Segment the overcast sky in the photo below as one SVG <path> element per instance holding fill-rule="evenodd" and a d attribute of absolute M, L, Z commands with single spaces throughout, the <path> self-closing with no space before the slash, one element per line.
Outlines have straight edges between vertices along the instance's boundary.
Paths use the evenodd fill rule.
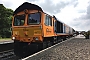
<path fill-rule="evenodd" d="M 3 4 L 6 8 L 10 8 L 10 9 L 14 10 L 20 5 L 25 2 L 29 2 L 40 6 L 44 11 L 45 12 L 53 16 L 54 15 L 61 21 L 65 23 L 71 27 L 72 27 L 76 30 L 80 31 L 85 30 L 85 31 L 90 30 L 90 0 L 0 0 L 0 4 Z"/>

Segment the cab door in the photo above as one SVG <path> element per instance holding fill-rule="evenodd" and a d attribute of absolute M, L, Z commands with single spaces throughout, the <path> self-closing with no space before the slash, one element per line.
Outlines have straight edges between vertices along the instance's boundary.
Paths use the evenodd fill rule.
<path fill-rule="evenodd" d="M 48 15 L 45 15 L 44 26 L 43 25 L 44 29 L 43 27 L 44 33 L 44 37 L 49 37 L 54 36 L 54 35 L 53 22 L 52 17 Z"/>

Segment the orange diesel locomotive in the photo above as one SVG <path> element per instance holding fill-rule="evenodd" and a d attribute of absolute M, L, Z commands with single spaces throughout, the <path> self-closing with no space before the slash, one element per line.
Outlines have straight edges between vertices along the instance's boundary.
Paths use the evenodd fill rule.
<path fill-rule="evenodd" d="M 12 40 L 14 40 L 14 51 L 17 56 L 26 55 L 30 52 L 33 51 L 39 50 L 47 47 L 53 45 L 51 44 L 58 43 L 56 42 L 63 40 L 61 39 L 65 39 L 71 36 L 73 36 L 74 29 L 61 22 L 58 20 L 57 19 L 55 16 L 51 16 L 43 12 L 43 10 L 38 6 L 37 5 L 26 2 L 24 3 L 17 8 L 14 12 L 12 23 Z"/>

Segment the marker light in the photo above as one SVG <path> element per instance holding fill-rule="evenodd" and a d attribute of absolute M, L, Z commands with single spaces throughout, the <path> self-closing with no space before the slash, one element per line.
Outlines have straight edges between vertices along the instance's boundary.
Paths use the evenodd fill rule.
<path fill-rule="evenodd" d="M 13 41 L 15 38 L 16 37 L 12 37 Z"/>

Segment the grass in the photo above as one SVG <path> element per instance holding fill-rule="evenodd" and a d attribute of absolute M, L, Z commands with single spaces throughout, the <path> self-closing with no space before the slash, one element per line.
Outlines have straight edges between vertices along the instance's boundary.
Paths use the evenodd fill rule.
<path fill-rule="evenodd" d="M 11 38 L 0 38 L 0 41 L 6 41 L 11 40 Z"/>

